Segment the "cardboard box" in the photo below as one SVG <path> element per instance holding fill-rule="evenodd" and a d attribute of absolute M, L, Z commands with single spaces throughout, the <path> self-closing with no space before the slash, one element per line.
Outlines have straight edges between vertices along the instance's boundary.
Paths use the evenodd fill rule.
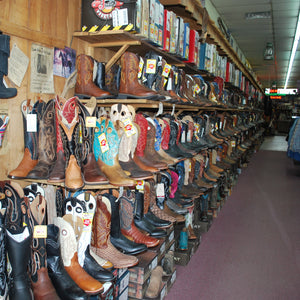
<path fill-rule="evenodd" d="M 178 38 L 177 55 L 182 58 L 183 58 L 184 54 L 184 30 L 185 24 L 184 26 L 184 21 L 181 17 L 177 17 L 179 20 L 179 26 L 178 33 L 179 31 Z"/>
<path fill-rule="evenodd" d="M 176 23 L 177 17 L 175 13 L 173 12 L 171 12 L 170 30 L 170 53 L 175 54 L 176 52 Z"/>
<path fill-rule="evenodd" d="M 116 296 L 116 300 L 127 300 L 128 298 L 128 293 L 129 289 L 128 287 L 124 290 L 123 291 L 117 298 Z"/>
<path fill-rule="evenodd" d="M 148 279 L 152 270 L 157 266 L 158 262 L 158 260 L 156 252 L 146 251 L 146 252 L 136 255 L 139 260 L 139 262 L 137 266 L 130 268 L 129 269 L 129 281 L 137 283 L 142 284 Z"/>
<path fill-rule="evenodd" d="M 189 55 L 189 46 L 190 30 L 189 23 L 184 23 L 184 33 L 183 50 L 183 57 L 186 61 L 188 59 Z"/>
<path fill-rule="evenodd" d="M 164 25 L 164 6 L 157 0 L 158 6 L 158 38 L 157 43 L 158 47 L 163 47 L 163 43 Z"/>
<path fill-rule="evenodd" d="M 170 50 L 170 29 L 171 23 L 170 25 L 171 19 L 171 15 L 170 11 L 169 11 L 165 9 L 164 12 L 164 29 L 163 36 L 164 34 L 163 43 L 163 50 L 167 51 L 168 53 Z"/>
<path fill-rule="evenodd" d="M 199 33 L 195 30 L 190 30 L 189 48 L 189 53 L 188 60 L 184 62 L 189 63 L 190 63 L 194 65 L 197 65 L 198 58 L 199 52 L 198 46 L 199 42 Z"/>
<path fill-rule="evenodd" d="M 129 282 L 129 271 L 127 270 L 117 281 L 115 285 L 115 296 L 116 298 L 120 297 L 124 290 L 128 288 Z"/>
<path fill-rule="evenodd" d="M 82 4 L 81 23 L 82 31 L 90 31 L 111 30 L 115 28 L 123 29 L 123 30 L 139 32 L 141 27 L 141 10 L 141 6 L 137 5 L 137 0 L 109 1 L 102 0 L 98 1 L 88 0 L 82 0 Z"/>
<path fill-rule="evenodd" d="M 117 280 L 123 276 L 128 270 L 128 268 L 121 268 L 119 269 L 113 269 L 112 272 L 116 278 L 116 280 Z"/>
<path fill-rule="evenodd" d="M 163 276 L 163 280 L 166 284 L 167 288 L 167 293 L 169 292 L 174 283 L 176 279 L 176 268 L 174 267 L 173 273 L 169 276 Z"/>
<path fill-rule="evenodd" d="M 188 264 L 190 260 L 193 253 L 194 247 L 194 245 L 190 243 L 188 243 L 188 249 L 183 251 L 184 250 L 178 250 L 180 249 L 176 248 L 174 254 L 174 258 L 175 264 L 182 265 L 184 266 Z"/>
<path fill-rule="evenodd" d="M 159 263 L 165 254 L 166 250 L 166 243 L 165 239 L 160 239 L 160 243 L 155 247 L 147 249 L 149 250 L 147 251 L 154 252 L 157 254 L 157 259 L 158 265 Z"/>

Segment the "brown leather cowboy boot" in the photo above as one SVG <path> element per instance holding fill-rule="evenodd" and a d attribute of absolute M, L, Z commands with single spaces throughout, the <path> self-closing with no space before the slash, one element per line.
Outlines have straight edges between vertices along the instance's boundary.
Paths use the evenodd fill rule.
<path fill-rule="evenodd" d="M 112 244 L 110 240 L 111 214 L 110 209 L 110 201 L 104 196 L 97 194 L 97 204 L 94 218 L 93 223 L 91 244 L 91 248 L 94 253 L 99 256 L 112 262 L 115 268 L 127 268 L 132 267 L 138 264 L 138 260 L 135 256 L 129 255 L 124 254 L 117 250 Z"/>
<path fill-rule="evenodd" d="M 133 53 L 129 52 L 125 52 L 121 57 L 121 77 L 119 91 L 119 97 L 142 99 L 148 99 L 157 100 L 160 95 L 156 92 L 140 84 L 138 80 L 139 60 L 137 56 Z"/>
<path fill-rule="evenodd" d="M 62 257 L 65 269 L 78 286 L 82 289 L 88 294 L 92 295 L 96 295 L 102 292 L 104 288 L 102 284 L 98 281 L 89 275 L 80 265 L 78 261 L 77 244 L 75 234 L 72 225 L 62 218 L 58 217 L 54 219 L 54 225 L 58 226 L 60 231 L 59 239 L 60 239 Z"/>
<path fill-rule="evenodd" d="M 54 98 L 47 103 L 39 124 L 38 162 L 38 164 L 28 173 L 27 178 L 34 179 L 48 179 L 51 171 L 55 163 L 56 159 L 56 145 L 55 122 L 55 103 Z"/>
<path fill-rule="evenodd" d="M 43 237 L 34 237 L 32 248 L 32 256 L 31 279 L 31 283 L 34 295 L 34 299 L 39 300 L 46 299 L 50 300 L 54 299 L 59 300 L 60 298 L 57 294 L 48 275 L 47 263 L 46 256 L 46 235 Z M 24 189 L 25 196 L 26 196 L 33 200 L 30 204 L 30 208 L 31 216 L 30 221 L 33 232 L 35 226 L 46 225 L 46 200 L 41 194 L 34 191 L 29 187 Z"/>
<path fill-rule="evenodd" d="M 75 95 L 81 98 L 89 98 L 93 96 L 99 99 L 111 98 L 111 94 L 108 92 L 103 90 L 96 86 L 96 85 L 93 81 L 93 74 L 94 62 L 93 58 L 87 55 L 81 54 L 78 55 L 76 60 L 77 72 L 77 79 L 75 87 Z"/>
<path fill-rule="evenodd" d="M 24 100 L 21 105 L 21 109 L 23 117 L 24 143 L 24 155 L 22 160 L 17 167 L 17 168 L 10 172 L 8 175 L 9 178 L 16 179 L 26 178 L 29 172 L 35 167 L 38 162 L 38 127 L 40 118 L 42 113 L 44 109 L 45 103 L 44 101 L 38 101 L 34 103 L 30 100 Z M 27 132 L 27 119 L 29 114 L 37 114 L 37 130 L 34 132 Z"/>

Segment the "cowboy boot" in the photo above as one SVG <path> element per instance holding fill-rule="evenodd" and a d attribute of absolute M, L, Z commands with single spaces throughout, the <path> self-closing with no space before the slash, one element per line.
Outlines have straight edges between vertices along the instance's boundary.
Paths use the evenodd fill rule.
<path fill-rule="evenodd" d="M 107 88 L 107 89 L 112 95 L 117 96 L 119 92 L 120 83 L 121 73 L 121 69 L 119 64 L 113 64 L 110 69 L 106 71 L 105 76 L 105 85 Z"/>
<path fill-rule="evenodd" d="M 3 80 L 4 75 L 8 75 L 8 59 L 10 55 L 10 36 L 1 33 L 0 38 L 0 99 L 5 99 L 15 97 L 17 94 L 17 89 L 15 88 L 8 88 L 4 85 Z"/>
<path fill-rule="evenodd" d="M 56 143 L 56 161 L 50 174 L 49 176 L 48 183 L 64 182 L 65 178 L 65 172 L 66 162 L 62 139 L 61 130 L 59 124 L 59 100 L 58 96 L 56 96 L 55 105 L 55 121 Z"/>
<path fill-rule="evenodd" d="M 124 253 L 127 254 L 133 255 L 138 254 L 147 250 L 147 246 L 143 244 L 139 244 L 126 238 L 121 232 L 120 222 L 119 201 L 114 195 L 107 193 L 105 193 L 101 195 L 106 198 L 110 201 L 111 215 L 111 220 L 110 239 L 111 243 L 118 249 Z"/>
<path fill-rule="evenodd" d="M 147 165 L 152 166 L 160 170 L 168 168 L 168 164 L 163 161 L 159 155 L 154 153 L 155 152 L 154 148 L 155 138 L 155 129 L 153 125 L 149 126 L 147 119 L 141 114 L 136 114 L 135 119 L 135 123 L 139 126 L 140 132 L 135 154 L 134 160 L 139 166 L 139 161 Z"/>
<path fill-rule="evenodd" d="M 119 186 L 133 186 L 137 183 L 133 179 L 129 178 L 121 167 L 118 160 L 119 145 L 120 141 L 116 130 L 110 120 L 105 118 L 101 118 L 99 122 L 97 120 L 96 125 L 95 134 L 93 147 L 94 149 L 95 158 L 100 168 L 103 173 L 108 179 L 111 184 Z"/>
<path fill-rule="evenodd" d="M 112 262 L 115 268 L 128 268 L 134 266 L 138 264 L 138 260 L 135 256 L 129 255 L 124 254 L 117 250 L 112 244 L 110 240 L 111 217 L 110 208 L 110 203 L 108 199 L 98 194 L 97 197 L 97 203 L 95 215 L 93 224 L 92 233 L 91 250 L 99 256 Z"/>
<path fill-rule="evenodd" d="M 33 294 L 30 287 L 30 275 L 28 274 L 28 270 L 31 252 L 32 238 L 32 233 L 29 226 L 29 219 L 28 198 L 25 198 L 23 190 L 19 184 L 14 182 L 9 183 L 5 183 L 4 189 L 4 193 L 6 196 L 6 200 L 7 206 L 5 219 L 7 243 L 7 251 L 8 257 L 11 267 L 11 271 L 8 278 L 9 294 L 9 299 L 14 300 L 33 300 Z"/>
<path fill-rule="evenodd" d="M 24 155 L 22 160 L 19 164 L 17 168 L 12 171 L 8 174 L 8 177 L 14 179 L 20 179 L 25 178 L 31 170 L 35 167 L 38 162 L 38 137 L 39 121 L 45 105 L 45 102 L 41 101 L 37 101 L 35 104 L 30 100 L 24 100 L 21 105 L 21 109 L 23 117 L 24 143 Z M 27 120 L 29 114 L 36 114 L 37 124 L 36 131 L 30 132 L 27 131 Z"/>
<path fill-rule="evenodd" d="M 137 243 L 141 243 L 146 245 L 148 248 L 157 246 L 159 244 L 159 240 L 153 237 L 147 235 L 138 230 L 136 226 L 134 224 L 134 202 L 135 200 L 133 196 L 132 197 L 132 192 L 128 191 L 126 196 L 122 196 L 120 199 L 121 208 L 120 211 L 120 215 L 121 233 L 125 236 Z"/>
<path fill-rule="evenodd" d="M 78 112 L 79 110 L 76 97 L 71 98 L 67 100 L 58 96 L 56 99 L 59 108 L 58 115 L 58 119 L 60 126 L 65 154 L 66 156 L 65 181 L 65 187 L 71 190 L 78 189 L 82 188 L 84 184 L 81 172 L 80 163 L 80 154 L 81 150 L 80 137 L 80 130 Z"/>
<path fill-rule="evenodd" d="M 32 179 L 48 179 L 51 171 L 54 165 L 56 158 L 56 153 L 55 149 L 56 145 L 55 122 L 55 104 L 54 100 L 50 100 L 46 105 L 45 109 L 41 117 L 39 125 L 38 150 L 38 162 L 36 166 L 28 173 L 27 178 Z"/>
<path fill-rule="evenodd" d="M 58 295 L 61 299 L 72 300 L 87 300 L 88 296 L 82 289 L 77 286 L 65 269 L 63 263 L 60 250 L 59 233 L 59 228 L 53 224 L 49 224 L 47 227 L 47 237 L 46 242 L 47 260 L 48 274 L 56 291 Z"/>
<path fill-rule="evenodd" d="M 103 285 L 88 274 L 80 265 L 78 261 L 77 248 L 77 244 L 74 230 L 70 224 L 62 218 L 58 217 L 54 220 L 54 225 L 58 226 L 60 231 L 59 236 L 61 247 L 61 252 L 64 265 L 66 270 L 70 276 L 78 286 L 88 294 L 93 295 L 97 295 L 103 291 Z"/>
<path fill-rule="evenodd" d="M 82 168 L 84 180 L 86 184 L 106 184 L 109 182 L 104 175 L 100 170 L 95 158 L 93 151 L 93 147 L 94 135 L 95 127 L 90 127 L 87 122 L 93 118 L 96 120 L 96 98 L 92 97 L 88 103 L 84 104 L 78 101 L 79 113 L 79 122 L 82 129 L 82 149 L 81 154 Z"/>
<path fill-rule="evenodd" d="M 133 160 L 134 153 L 137 145 L 138 135 L 138 130 L 132 120 L 135 112 L 133 107 L 120 104 L 112 105 L 110 113 L 110 118 L 114 125 L 118 133 L 120 139 L 119 150 L 119 163 L 123 170 L 130 172 L 130 178 L 137 180 L 142 180 L 146 179 L 153 178 L 153 174 L 151 172 L 143 170 L 138 167 Z"/>
<path fill-rule="evenodd" d="M 87 99 L 93 96 L 97 99 L 106 99 L 111 98 L 111 94 L 108 92 L 103 90 L 96 86 L 96 85 L 93 81 L 93 74 L 94 62 L 93 58 L 87 55 L 81 54 L 76 57 L 77 75 L 77 79 L 75 87 L 75 95 L 80 98 Z"/>
<path fill-rule="evenodd" d="M 35 300 L 44 299 L 53 299 L 57 300 L 61 299 L 58 297 L 49 277 L 48 273 L 46 255 L 46 234 L 44 231 L 44 237 L 36 237 L 34 234 L 32 248 L 31 273 L 31 283 L 34 296 Z M 30 210 L 31 214 L 30 223 L 32 231 L 38 227 L 36 226 L 46 225 L 46 201 L 44 197 L 27 188 L 27 192 L 24 194 L 31 199 L 33 199 L 30 204 Z"/>
<path fill-rule="evenodd" d="M 136 226 L 137 227 L 141 230 L 148 232 L 152 237 L 158 238 L 165 237 L 167 234 L 165 230 L 159 229 L 154 225 L 151 224 L 144 216 L 144 197 L 143 193 L 136 191 L 135 194 L 135 201 L 134 218 L 134 222 Z"/>
<path fill-rule="evenodd" d="M 4 133 L 8 124 L 9 118 L 9 116 L 5 115 L 0 115 L 0 147 L 2 146 L 2 142 L 4 137 Z"/>
<path fill-rule="evenodd" d="M 137 56 L 133 53 L 129 52 L 125 52 L 121 57 L 121 76 L 119 92 L 119 98 L 127 98 L 144 99 L 159 100 L 159 94 L 156 92 L 140 84 L 138 80 L 139 64 L 139 60 Z"/>
<path fill-rule="evenodd" d="M 95 260 L 90 253 L 91 232 L 93 219 L 95 211 L 96 205 L 96 201 L 94 197 L 91 192 L 87 191 L 79 191 L 74 194 L 74 197 L 70 197 L 65 200 L 65 209 L 66 213 L 63 218 L 69 222 L 73 227 L 77 226 L 80 230 L 79 237 L 77 238 L 78 242 L 78 261 L 79 263 L 87 273 L 96 279 L 101 282 L 106 282 L 113 281 L 114 277 L 112 273 L 104 268 L 100 265 Z M 82 222 L 75 224 L 78 217 Z"/>

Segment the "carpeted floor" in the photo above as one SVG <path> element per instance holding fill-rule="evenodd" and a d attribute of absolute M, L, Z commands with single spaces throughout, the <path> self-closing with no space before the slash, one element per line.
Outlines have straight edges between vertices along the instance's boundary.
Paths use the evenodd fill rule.
<path fill-rule="evenodd" d="M 300 299 L 300 166 L 294 166 L 292 162 L 283 151 L 267 151 L 261 150 L 252 157 L 249 166 L 243 170 L 231 195 L 217 218 L 208 232 L 202 236 L 202 241 L 198 249 L 187 266 L 177 266 L 177 279 L 165 299 L 169 300 L 209 299 L 216 300 L 272 300 L 276 299 L 291 300 Z"/>

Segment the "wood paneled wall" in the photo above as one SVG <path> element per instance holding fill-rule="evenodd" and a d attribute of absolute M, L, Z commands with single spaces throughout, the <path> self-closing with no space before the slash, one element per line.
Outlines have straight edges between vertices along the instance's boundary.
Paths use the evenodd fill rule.
<path fill-rule="evenodd" d="M 31 45 L 34 43 L 50 47 L 60 47 L 71 46 L 73 32 L 80 30 L 81 16 L 81 0 L 0 0 L 0 29 L 3 33 L 11 36 L 11 48 L 15 43 L 30 59 Z M 20 88 L 18 87 L 18 93 L 16 97 L 9 99 L 0 99 L 0 110 L 6 110 L 10 118 L 9 124 L 5 133 L 2 147 L 0 147 L 0 180 L 6 180 L 8 173 L 18 165 L 23 156 L 24 143 L 23 124 L 20 106 L 22 102 L 27 99 L 37 100 L 39 97 L 45 101 L 54 98 L 55 94 L 36 94 L 30 92 L 30 63 L 24 79 Z M 56 94 L 60 94 L 65 83 L 65 79 L 60 77 L 54 76 L 54 85 Z M 6 77 L 6 81 L 10 87 L 16 87 L 9 81 Z"/>

